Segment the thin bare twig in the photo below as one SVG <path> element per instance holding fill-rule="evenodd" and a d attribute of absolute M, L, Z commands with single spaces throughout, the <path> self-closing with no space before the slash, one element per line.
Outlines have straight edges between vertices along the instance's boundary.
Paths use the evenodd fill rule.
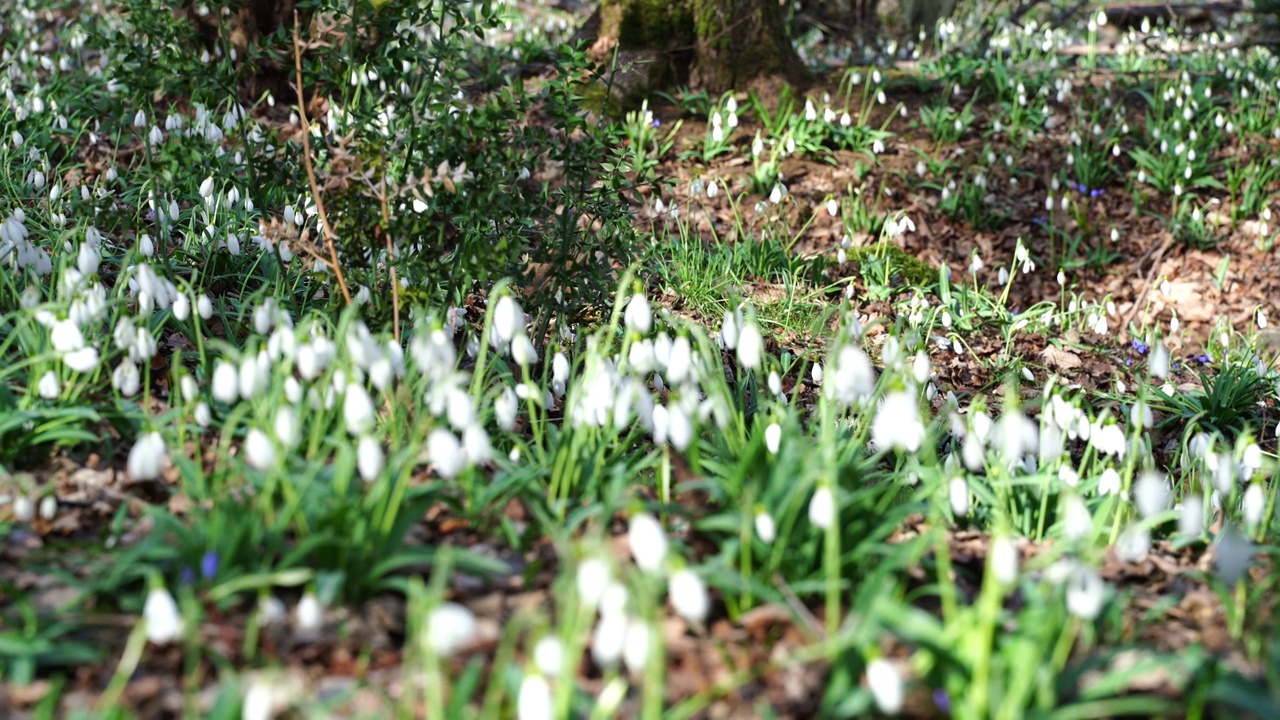
<path fill-rule="evenodd" d="M 387 196 L 386 174 L 384 167 L 380 191 L 381 225 L 378 229 L 385 239 L 388 254 L 387 258 L 393 302 L 393 330 L 395 339 L 398 345 L 401 339 L 400 328 L 400 305 L 399 286 L 396 269 L 393 261 L 394 257 L 394 252 L 392 240 L 390 234 L 386 232 L 386 228 L 389 223 L 389 214 Z"/>
<path fill-rule="evenodd" d="M 299 41 L 299 16 L 296 10 L 294 14 L 293 43 L 297 83 L 298 107 L 303 131 L 302 136 L 304 152 L 304 162 L 310 186 L 330 257 L 327 264 L 336 276 L 342 293 L 347 304 L 351 305 L 351 298 L 337 255 L 335 234 L 328 220 L 323 201 L 313 168 L 309 138 L 310 134 L 310 127 L 307 117 L 301 63 L 301 51 Z"/>

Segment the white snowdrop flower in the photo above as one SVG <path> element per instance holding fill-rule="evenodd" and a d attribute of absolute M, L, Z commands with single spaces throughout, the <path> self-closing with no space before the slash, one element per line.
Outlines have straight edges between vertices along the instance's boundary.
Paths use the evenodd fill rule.
<path fill-rule="evenodd" d="M 834 198 L 828 200 L 826 206 L 827 214 L 833 217 L 838 217 L 840 205 Z"/>
<path fill-rule="evenodd" d="M 570 364 L 563 352 L 556 352 L 552 359 L 552 382 L 557 396 L 562 396 L 565 391 L 570 372 Z M 640 343 L 633 343 L 635 345 Z"/>
<path fill-rule="evenodd" d="M 371 435 L 363 435 L 358 442 L 357 449 L 357 469 L 362 479 L 366 482 L 372 482 L 376 480 L 385 466 L 385 455 L 381 443 Z"/>
<path fill-rule="evenodd" d="M 96 275 L 99 271 L 101 259 L 100 251 L 90 243 L 86 242 L 80 245 L 77 254 L 77 268 L 84 277 L 90 277 Z"/>
<path fill-rule="evenodd" d="M 1172 497 L 1172 492 L 1163 475 L 1153 471 L 1147 471 L 1142 473 L 1133 486 L 1134 501 L 1140 515 L 1144 519 L 1152 517 L 1167 508 Z"/>
<path fill-rule="evenodd" d="M 120 393 L 124 397 L 131 397 L 137 394 L 141 388 L 141 377 L 139 369 L 133 361 L 127 358 L 116 367 L 112 374 L 112 384 Z"/>
<path fill-rule="evenodd" d="M 1203 525 L 1205 505 L 1202 496 L 1197 494 L 1188 494 L 1178 506 L 1179 535 L 1190 538 L 1197 538 L 1203 533 Z"/>
<path fill-rule="evenodd" d="M 1081 564 L 1075 564 L 1070 570 L 1065 582 L 1065 597 L 1067 610 L 1072 615 L 1083 620 L 1090 621 L 1094 620 L 1102 610 L 1106 597 L 1106 585 L 1096 571 Z"/>
<path fill-rule="evenodd" d="M 737 346 L 739 338 L 739 331 L 742 323 L 740 319 L 742 311 L 730 308 L 725 312 L 719 336 L 725 348 L 733 351 Z"/>
<path fill-rule="evenodd" d="M 12 502 L 12 513 L 15 520 L 21 523 L 28 523 L 32 521 L 36 514 L 36 509 L 35 505 L 31 499 L 25 495 L 17 495 Z"/>
<path fill-rule="evenodd" d="M 776 525 L 772 516 L 766 510 L 760 510 L 755 514 L 754 521 L 754 527 L 757 535 L 761 541 L 767 544 L 772 544 L 776 538 Z"/>
<path fill-rule="evenodd" d="M 1205 454 L 1206 465 L 1213 471 L 1211 479 L 1216 490 L 1223 496 L 1229 495 L 1235 488 L 1238 478 L 1236 472 L 1236 467 L 1228 455 Z"/>
<path fill-rule="evenodd" d="M 276 464 L 276 450 L 269 437 L 260 428 L 253 428 L 248 431 L 243 445 L 246 462 L 252 467 L 259 470 L 267 470 Z"/>
<path fill-rule="evenodd" d="M 51 330 L 50 337 L 54 350 L 60 353 L 69 353 L 84 348 L 86 343 L 79 327 L 70 320 L 64 319 L 55 322 Z"/>
<path fill-rule="evenodd" d="M 839 351 L 835 363 L 835 372 L 830 382 L 823 385 L 836 401 L 844 405 L 851 405 L 870 396 L 874 390 L 875 382 L 875 372 L 867 355 L 858 346 L 846 345 Z"/>
<path fill-rule="evenodd" d="M 517 705 L 516 716 L 517 720 L 551 720 L 554 716 L 552 691 L 545 677 L 539 673 L 526 673 L 521 682 L 517 697 Z"/>
<path fill-rule="evenodd" d="M 295 632 L 302 638 L 317 638 L 322 628 L 324 619 L 324 609 L 317 595 L 312 590 L 307 590 L 299 600 L 294 610 L 293 623 Z"/>
<path fill-rule="evenodd" d="M 214 180 L 211 175 L 201 182 L 199 189 L 199 195 L 207 200 L 213 195 L 214 189 Z"/>
<path fill-rule="evenodd" d="M 595 557 L 589 557 L 579 563 L 576 574 L 576 585 L 580 601 L 588 608 L 595 608 L 599 606 L 606 590 L 612 580 L 611 572 L 608 564 L 602 559 Z"/>
<path fill-rule="evenodd" d="M 472 423 L 463 432 L 463 448 L 467 462 L 473 465 L 486 465 L 492 460 L 492 448 L 487 431 L 479 423 Z"/>
<path fill-rule="evenodd" d="M 674 386 L 687 380 L 692 380 L 692 352 L 690 342 L 686 336 L 680 335 L 671 344 L 670 353 L 666 365 L 666 375 L 669 382 Z"/>
<path fill-rule="evenodd" d="M 525 322 L 523 312 L 518 303 L 511 295 L 503 295 L 498 301 L 493 312 L 493 325 L 492 332 L 495 346 L 510 343 L 519 331 L 523 330 Z"/>
<path fill-rule="evenodd" d="M 1143 525 L 1135 523 L 1126 528 L 1118 537 L 1115 546 L 1116 555 L 1123 562 L 1137 562 L 1145 558 L 1151 548 L 1151 539 L 1149 530 Z"/>
<path fill-rule="evenodd" d="M 475 407 L 469 395 L 464 389 L 455 386 L 449 388 L 445 394 L 445 405 L 446 417 L 454 430 L 460 431 L 474 424 L 476 417 Z"/>
<path fill-rule="evenodd" d="M 428 612 L 425 629 L 427 644 L 438 656 L 446 658 L 472 644 L 476 638 L 478 625 L 472 612 L 463 606 L 449 602 L 443 602 Z"/>
<path fill-rule="evenodd" d="M 823 367 L 821 363 L 815 362 L 811 369 L 810 375 L 812 382 L 816 385 L 821 385 L 823 378 Z"/>
<path fill-rule="evenodd" d="M 56 373 L 51 370 L 47 370 L 41 377 L 37 385 L 38 394 L 45 400 L 55 400 L 60 394 L 60 385 Z"/>
<path fill-rule="evenodd" d="M 369 433 L 374 427 L 376 423 L 376 410 L 369 394 L 361 383 L 351 383 L 347 385 L 343 402 L 343 413 L 345 424 L 349 434 L 354 437 Z"/>
<path fill-rule="evenodd" d="M 519 405 L 519 401 L 514 390 L 509 387 L 504 387 L 493 403 L 495 417 L 499 428 L 505 432 L 512 432 L 515 428 Z"/>
<path fill-rule="evenodd" d="M 40 498 L 40 519 L 50 523 L 58 513 L 58 498 L 49 495 Z"/>
<path fill-rule="evenodd" d="M 225 404 L 231 404 L 235 402 L 238 396 L 239 388 L 239 380 L 236 366 L 228 361 L 221 359 L 215 362 L 214 370 L 211 380 L 211 394 L 214 399 Z"/>
<path fill-rule="evenodd" d="M 667 440 L 674 449 L 682 452 L 689 447 L 693 439 L 694 428 L 691 416 L 678 404 L 674 404 L 667 407 Z"/>
<path fill-rule="evenodd" d="M 758 328 L 754 322 L 747 322 L 742 328 L 738 339 L 737 350 L 737 357 L 740 365 L 745 369 L 754 371 L 761 367 L 763 353 L 763 338 Z"/>
<path fill-rule="evenodd" d="M 771 455 L 776 455 L 779 450 L 782 430 L 779 424 L 775 422 L 766 427 L 764 434 L 766 448 Z"/>
<path fill-rule="evenodd" d="M 294 449 L 299 443 L 301 438 L 300 433 L 299 420 L 296 412 L 290 405 L 282 405 L 277 411 L 274 419 L 273 428 L 277 442 L 286 449 Z"/>
<path fill-rule="evenodd" d="M 442 428 L 436 428 L 429 435 L 427 441 L 427 450 L 434 467 L 441 477 L 448 479 L 455 477 L 466 467 L 467 457 L 463 447 L 456 437 L 450 432 Z"/>
<path fill-rule="evenodd" d="M 142 128 L 147 126 L 147 119 L 145 113 L 141 108 L 136 113 L 133 120 L 133 124 L 135 128 Z"/>
<path fill-rule="evenodd" d="M 902 678 L 894 665 L 890 662 L 882 658 L 874 658 L 867 664 L 866 673 L 868 687 L 880 712 L 887 715 L 895 715 L 901 712 L 904 702 L 904 690 Z"/>
<path fill-rule="evenodd" d="M 1087 540 L 1091 536 L 1093 529 L 1093 521 L 1092 516 L 1084 500 L 1076 494 L 1070 494 L 1064 498 L 1062 507 L 1063 511 L 1062 518 L 1063 533 L 1067 540 L 1073 542 L 1079 542 Z"/>
<path fill-rule="evenodd" d="M 917 352 L 913 361 L 912 370 L 913 377 L 919 385 L 923 385 L 928 381 L 932 373 L 929 355 L 922 350 Z"/>
<path fill-rule="evenodd" d="M 962 476 L 955 476 L 948 482 L 948 494 L 950 506 L 954 517 L 959 518 L 966 517 L 970 509 L 970 494 L 966 478 Z"/>
<path fill-rule="evenodd" d="M 673 573 L 670 579 L 668 591 L 672 605 L 678 615 L 692 625 L 701 625 L 705 620 L 710 608 L 710 599 L 706 586 L 697 574 L 685 567 Z"/>
<path fill-rule="evenodd" d="M 1261 447 L 1255 442 L 1250 442 L 1243 450 L 1240 464 L 1243 472 L 1240 474 L 1246 478 L 1251 477 L 1255 472 L 1261 468 L 1263 460 Z"/>
<path fill-rule="evenodd" d="M 652 631 L 646 622 L 636 617 L 628 621 L 624 638 L 623 651 L 623 661 L 626 668 L 632 673 L 638 675 L 642 673 L 649 656 L 652 643 Z"/>
<path fill-rule="evenodd" d="M 175 319 L 181 322 L 185 322 L 190 315 L 191 305 L 189 297 L 186 293 L 179 293 L 174 299 L 172 307 L 172 313 Z"/>
<path fill-rule="evenodd" d="M 1152 347 L 1150 357 L 1148 362 L 1148 366 L 1152 376 L 1162 380 L 1168 377 L 1170 362 L 1170 358 L 1168 350 L 1162 341 L 1157 340 Z"/>
<path fill-rule="evenodd" d="M 208 427 L 212 421 L 212 415 L 208 404 L 202 401 L 196 404 L 193 414 L 193 418 L 198 425 L 202 427 Z"/>
<path fill-rule="evenodd" d="M 827 530 L 834 524 L 836 515 L 835 501 L 831 488 L 824 484 L 820 484 L 816 489 L 810 501 L 808 508 L 808 515 L 811 523 L 822 530 Z"/>
<path fill-rule="evenodd" d="M 213 313 L 213 307 L 211 299 L 205 294 L 201 294 L 197 299 L 196 307 L 198 315 L 203 319 L 207 320 L 211 318 Z"/>
<path fill-rule="evenodd" d="M 1255 320 L 1259 329 L 1266 329 L 1268 324 L 1267 318 L 1265 312 L 1261 309 L 1257 309 Z"/>
<path fill-rule="evenodd" d="M 635 293 L 628 302 L 624 314 L 624 321 L 628 329 L 641 335 L 646 335 L 652 330 L 652 312 L 649 302 L 643 293 Z"/>
<path fill-rule="evenodd" d="M 143 257 L 150 258 L 154 256 L 155 252 L 155 246 L 153 241 L 149 234 L 143 233 L 137 238 L 137 248 L 139 252 Z"/>
<path fill-rule="evenodd" d="M 625 614 L 617 612 L 602 615 L 593 635 L 591 645 L 591 655 L 596 664 L 605 668 L 615 667 L 622 659 L 628 631 L 629 621 Z"/>
<path fill-rule="evenodd" d="M 150 589 L 144 604 L 143 615 L 147 638 L 152 644 L 163 645 L 181 639 L 184 627 L 184 622 L 176 602 L 170 593 L 162 585 Z"/>
<path fill-rule="evenodd" d="M 1114 468 L 1108 467 L 1102 474 L 1099 480 L 1097 488 L 1098 494 L 1104 496 L 1120 492 L 1122 481 L 1120 475 Z"/>
<path fill-rule="evenodd" d="M 278 709 L 277 694 L 277 686 L 274 682 L 257 674 L 249 681 L 242 704 L 241 720 L 271 720 L 276 714 Z"/>
<path fill-rule="evenodd" d="M 1247 572 L 1252 562 L 1254 550 L 1251 540 L 1232 525 L 1227 525 L 1219 534 L 1213 546 L 1214 568 L 1220 579 L 1228 586 L 1234 586 Z"/>
<path fill-rule="evenodd" d="M 1252 533 L 1262 521 L 1266 506 L 1266 499 L 1263 488 L 1259 482 L 1250 483 L 1243 496 L 1242 503 L 1242 509 L 1245 526 Z"/>
<path fill-rule="evenodd" d="M 659 573 L 666 558 L 668 544 L 666 534 L 658 520 L 646 512 L 639 512 L 630 518 L 628 530 L 628 540 L 634 562 L 643 570 L 650 573 Z"/>
<path fill-rule="evenodd" d="M 128 457 L 127 468 L 131 479 L 135 482 L 157 479 L 162 471 L 167 455 L 167 451 L 162 436 L 157 432 L 149 432 L 140 436 L 131 449 Z"/>
<path fill-rule="evenodd" d="M 916 453 L 924 439 L 926 431 L 920 417 L 918 402 L 914 396 L 904 391 L 894 391 L 887 394 L 881 402 L 872 423 L 871 439 L 876 448 L 891 449 Z"/>
<path fill-rule="evenodd" d="M 534 646 L 533 653 L 533 662 L 539 673 L 547 677 L 553 678 L 559 676 L 563 668 L 565 653 L 564 643 L 557 637 L 550 634 L 539 639 Z"/>
<path fill-rule="evenodd" d="M 767 385 L 771 394 L 777 397 L 781 397 L 783 393 L 782 381 L 780 375 L 775 371 L 771 371 L 767 380 Z"/>
<path fill-rule="evenodd" d="M 269 385 L 269 360 L 264 356 L 251 355 L 241 359 L 237 375 L 237 384 L 240 397 L 247 399 L 258 397 Z"/>
<path fill-rule="evenodd" d="M 1006 536 L 998 536 L 991 543 L 990 550 L 991 556 L 990 560 L 994 576 L 999 583 L 1006 586 L 1014 584 L 1017 580 L 1020 556 L 1019 551 L 1013 540 Z"/>
<path fill-rule="evenodd" d="M 783 195 L 782 185 L 778 184 L 775 184 L 769 195 L 769 202 L 775 205 L 781 202 Z"/>
<path fill-rule="evenodd" d="M 511 355 L 512 359 L 522 368 L 538 364 L 539 360 L 539 356 L 531 341 L 524 332 L 520 332 L 512 339 L 510 347 Z"/>

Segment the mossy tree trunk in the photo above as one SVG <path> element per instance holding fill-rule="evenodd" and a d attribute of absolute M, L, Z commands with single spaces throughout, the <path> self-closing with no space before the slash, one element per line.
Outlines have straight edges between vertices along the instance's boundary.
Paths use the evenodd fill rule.
<path fill-rule="evenodd" d="M 806 72 L 787 35 L 783 6 L 776 0 L 602 0 L 595 32 L 598 50 L 617 48 L 621 61 L 640 67 L 639 84 L 650 90 L 683 84 L 716 93 L 742 86 L 759 77 L 776 76 L 795 83 L 804 80 Z M 641 89 L 627 86 L 624 91 Z"/>
<path fill-rule="evenodd" d="M 777 0 L 693 0 L 696 34 L 696 57 L 693 65 L 691 80 L 694 85 L 716 91 L 726 90 L 762 76 L 779 76 L 793 81 L 803 78 L 803 65 L 788 37 L 782 7 Z"/>

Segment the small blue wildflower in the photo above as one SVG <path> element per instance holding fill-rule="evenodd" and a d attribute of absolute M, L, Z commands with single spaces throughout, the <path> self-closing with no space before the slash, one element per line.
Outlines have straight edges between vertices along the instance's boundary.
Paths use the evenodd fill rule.
<path fill-rule="evenodd" d="M 934 690 L 933 697 L 936 706 L 943 712 L 949 712 L 951 708 L 951 702 L 948 693 L 942 689 Z"/>
<path fill-rule="evenodd" d="M 211 550 L 206 552 L 202 556 L 200 568 L 202 578 L 207 579 L 211 579 L 216 576 L 219 568 L 219 554 L 215 551 Z"/>
<path fill-rule="evenodd" d="M 1125 363 L 1126 367 L 1128 367 L 1132 366 L 1132 358 L 1126 358 Z"/>
<path fill-rule="evenodd" d="M 1094 199 L 1101 197 L 1105 194 L 1105 190 L 1100 188 L 1096 188 L 1089 191 L 1089 196 Z"/>
<path fill-rule="evenodd" d="M 1131 339 L 1131 345 L 1135 351 L 1136 351 L 1141 355 L 1146 355 L 1149 350 L 1149 346 L 1138 339 Z"/>
<path fill-rule="evenodd" d="M 654 116 L 652 123 L 652 127 L 654 128 L 658 128 L 661 126 L 661 122 L 659 118 L 655 117 Z"/>
<path fill-rule="evenodd" d="M 180 572 L 180 583 L 184 585 L 192 585 L 195 581 L 195 574 L 193 570 L 190 566 L 183 566 Z"/>

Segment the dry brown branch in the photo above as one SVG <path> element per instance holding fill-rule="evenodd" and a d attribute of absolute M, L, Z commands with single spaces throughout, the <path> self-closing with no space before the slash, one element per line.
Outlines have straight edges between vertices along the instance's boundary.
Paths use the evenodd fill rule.
<path fill-rule="evenodd" d="M 301 50 L 299 42 L 299 18 L 296 10 L 294 16 L 293 43 L 297 83 L 298 107 L 302 128 L 303 154 L 305 166 L 321 226 L 324 232 L 326 245 L 330 256 L 326 264 L 335 275 L 346 303 L 350 306 L 351 298 L 337 255 L 335 234 L 327 219 L 324 203 L 316 178 L 311 158 L 311 149 L 309 140 L 310 128 L 306 113 L 306 106 L 301 65 Z"/>

